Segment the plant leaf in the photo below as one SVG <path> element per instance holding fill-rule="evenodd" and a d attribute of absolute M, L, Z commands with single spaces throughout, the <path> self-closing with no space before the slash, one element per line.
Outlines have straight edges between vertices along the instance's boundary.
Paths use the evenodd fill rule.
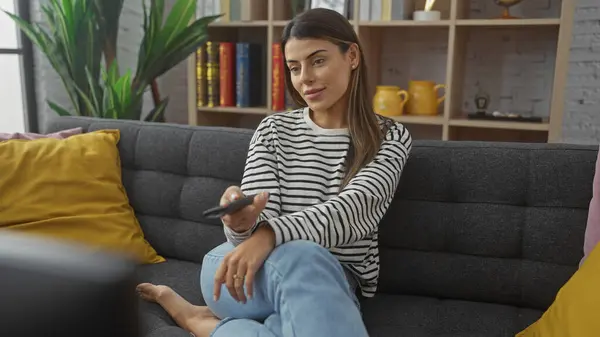
<path fill-rule="evenodd" d="M 195 52 L 199 47 L 205 43 L 208 38 L 207 32 L 209 24 L 223 15 L 215 15 L 201 18 L 195 21 L 178 34 L 169 45 L 164 47 L 160 53 L 148 52 L 148 56 L 141 65 L 139 62 L 134 83 L 144 87 L 153 80 L 184 60 L 191 54 Z"/>
<path fill-rule="evenodd" d="M 47 102 L 50 108 L 56 112 L 59 116 L 72 116 L 72 114 L 70 113 L 64 108 L 53 102 L 49 100 L 47 100 Z"/>
<path fill-rule="evenodd" d="M 105 0 L 94 0 L 93 5 L 96 13 L 99 31 L 101 38 L 106 65 L 108 67 L 117 57 L 117 48 L 120 17 L 124 4 L 124 0 L 113 0 L 109 1 Z"/>
<path fill-rule="evenodd" d="M 99 94 L 101 93 L 101 89 L 97 80 L 98 79 L 94 79 L 86 66 L 86 77 L 88 81 L 88 87 L 90 88 L 90 92 L 92 103 L 94 107 L 93 111 L 94 113 L 94 117 L 100 117 L 103 107 L 101 103 L 98 98 Z"/>
<path fill-rule="evenodd" d="M 160 122 L 164 121 L 164 114 L 169 101 L 169 97 L 167 97 L 161 101 L 158 105 L 149 112 L 145 119 L 145 121 L 154 122 Z"/>
<path fill-rule="evenodd" d="M 195 15 L 197 3 L 197 0 L 178 0 L 172 8 L 165 22 L 160 35 L 161 42 L 165 47 L 169 45 L 173 39 L 175 39 L 189 24 L 191 20 Z"/>

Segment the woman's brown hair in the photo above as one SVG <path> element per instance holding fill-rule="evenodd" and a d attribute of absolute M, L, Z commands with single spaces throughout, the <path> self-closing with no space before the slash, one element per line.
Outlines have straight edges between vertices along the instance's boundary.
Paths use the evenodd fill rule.
<path fill-rule="evenodd" d="M 281 49 L 285 52 L 285 45 L 290 38 L 303 39 L 321 39 L 329 41 L 337 45 L 342 53 L 346 53 L 352 44 L 358 45 L 360 57 L 358 67 L 352 71 L 349 83 L 349 100 L 347 120 L 351 141 L 351 145 L 346 158 L 346 173 L 340 188 L 345 187 L 352 178 L 366 165 L 373 160 L 379 149 L 384 136 L 377 117 L 372 108 L 371 101 L 369 97 L 367 75 L 367 68 L 365 64 L 363 51 L 359 40 L 352 26 L 347 19 L 336 11 L 321 8 L 317 8 L 301 13 L 285 26 L 281 39 Z M 295 103 L 302 107 L 307 107 L 306 103 L 299 93 L 295 90 L 292 84 L 290 71 L 286 67 L 285 76 L 286 87 Z"/>

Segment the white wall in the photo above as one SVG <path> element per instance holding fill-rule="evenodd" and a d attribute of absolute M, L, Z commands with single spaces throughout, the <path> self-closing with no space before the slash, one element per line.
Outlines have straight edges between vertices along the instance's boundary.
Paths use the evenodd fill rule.
<path fill-rule="evenodd" d="M 25 131 L 25 116 L 21 69 L 21 55 L 17 54 L 0 54 L 0 132 L 21 132 Z M 0 12 L 0 49 L 14 49 L 18 48 L 17 31 L 14 22 L 4 12 Z M 11 13 L 15 12 L 14 0 L 0 0 L 0 9 L 5 10 Z"/>

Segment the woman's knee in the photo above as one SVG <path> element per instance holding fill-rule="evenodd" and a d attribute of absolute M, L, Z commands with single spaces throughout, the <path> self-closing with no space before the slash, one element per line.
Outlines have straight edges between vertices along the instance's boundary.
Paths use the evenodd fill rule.
<path fill-rule="evenodd" d="M 214 280 L 216 272 L 222 262 L 225 255 L 235 248 L 231 243 L 227 242 L 214 248 L 204 256 L 200 272 L 200 283 L 201 291 L 206 302 L 208 302 L 208 297 L 212 298 L 214 286 Z"/>
<path fill-rule="evenodd" d="M 204 260 L 208 257 L 221 258 L 223 257 L 234 249 L 235 249 L 235 246 L 229 242 L 225 242 L 217 246 L 212 249 L 205 255 Z"/>

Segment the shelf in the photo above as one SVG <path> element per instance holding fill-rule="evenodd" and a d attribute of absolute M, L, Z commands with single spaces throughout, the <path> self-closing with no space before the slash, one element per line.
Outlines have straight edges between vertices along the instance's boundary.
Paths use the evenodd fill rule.
<path fill-rule="evenodd" d="M 261 20 L 259 21 L 241 21 L 219 22 L 214 22 L 210 24 L 209 23 L 209 27 L 229 27 L 233 28 L 254 27 L 268 27 L 269 21 L 265 20 Z"/>
<path fill-rule="evenodd" d="M 274 20 L 272 21 L 271 22 L 273 27 L 278 27 L 282 28 L 286 26 L 291 20 Z M 354 20 L 350 20 L 350 24 L 353 25 L 354 25 Z"/>
<path fill-rule="evenodd" d="M 246 108 L 236 107 L 198 107 L 198 111 L 216 113 L 220 113 L 243 114 L 262 115 L 266 116 L 270 110 L 265 107 L 250 107 Z"/>
<path fill-rule="evenodd" d="M 405 115 L 401 116 L 394 116 L 390 118 L 401 123 L 409 124 L 430 125 L 444 125 L 444 116 L 427 116 Z"/>
<path fill-rule="evenodd" d="M 399 20 L 392 21 L 360 21 L 359 27 L 417 27 L 439 27 L 450 26 L 451 22 L 450 20 L 428 21 Z"/>
<path fill-rule="evenodd" d="M 448 122 L 450 126 L 466 127 L 477 128 L 500 129 L 519 130 L 542 131 L 549 131 L 549 126 L 548 122 L 538 123 L 518 122 L 502 121 L 474 120 L 457 118 L 458 119 L 452 119 Z"/>
<path fill-rule="evenodd" d="M 272 25 L 275 27 L 284 27 L 291 21 L 289 20 L 278 20 L 276 21 L 272 21 Z"/>
<path fill-rule="evenodd" d="M 406 104 L 405 115 L 390 117 L 406 126 L 417 139 L 466 140 L 483 140 L 553 142 L 560 140 L 567 78 L 568 58 L 573 32 L 573 14 L 576 7 L 571 0 L 552 0 L 542 6 L 533 1 L 524 1 L 522 5 L 511 7 L 510 14 L 520 18 L 514 19 L 500 19 L 503 9 L 488 0 L 438 0 L 433 8 L 441 13 L 441 21 L 417 21 L 399 16 L 394 20 L 361 15 L 359 0 L 355 0 L 351 23 L 360 40 L 369 72 L 367 89 L 372 98 L 377 86 L 390 85 L 408 91 L 411 81 L 429 81 L 446 86 L 436 94 L 445 94 L 445 99 L 437 108 L 437 116 L 410 115 L 411 104 Z M 273 64 L 272 45 L 279 42 L 283 30 L 293 16 L 291 8 L 292 0 L 243 0 L 260 4 L 266 8 L 259 15 L 241 16 L 237 18 L 253 17 L 259 21 L 221 21 L 210 25 L 209 40 L 216 42 L 251 42 L 265 46 L 264 64 L 265 70 L 265 96 L 258 107 L 241 108 L 233 107 L 196 107 L 195 62 L 189 61 L 188 97 L 189 119 L 193 125 L 220 125 L 238 127 L 250 125 L 263 118 L 280 111 L 272 111 Z M 547 116 L 543 123 L 468 119 L 463 111 L 475 111 L 474 99 L 481 90 L 489 95 L 487 111 L 512 111 L 539 116 Z M 404 0 L 415 3 L 416 8 L 423 8 L 425 0 Z"/>
<path fill-rule="evenodd" d="M 456 23 L 457 26 L 492 26 L 490 27 L 499 26 L 556 26 L 560 25 L 560 19 L 549 18 L 547 19 L 465 19 L 457 20 Z"/>

